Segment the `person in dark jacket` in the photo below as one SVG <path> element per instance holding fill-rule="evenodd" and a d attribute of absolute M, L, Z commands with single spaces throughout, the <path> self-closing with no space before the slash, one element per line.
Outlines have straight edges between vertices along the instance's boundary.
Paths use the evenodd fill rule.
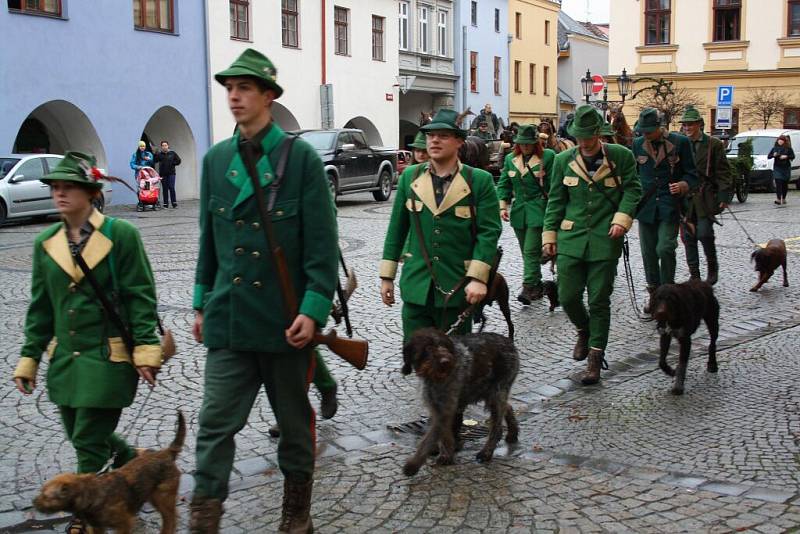
<path fill-rule="evenodd" d="M 154 158 L 155 162 L 159 164 L 158 170 L 159 174 L 162 178 L 162 188 L 163 205 L 166 209 L 171 202 L 173 208 L 178 208 L 175 190 L 176 171 L 175 167 L 181 164 L 181 160 L 178 154 L 169 148 L 169 144 L 166 140 L 162 140 L 160 151 L 155 154 Z"/>
<path fill-rule="evenodd" d="M 777 139 L 775 145 L 770 151 L 768 155 L 768 159 L 774 159 L 773 175 L 777 199 L 773 202 L 777 205 L 786 204 L 786 198 L 791 172 L 791 162 L 796 157 L 790 145 L 789 137 L 785 135 L 780 135 Z"/>

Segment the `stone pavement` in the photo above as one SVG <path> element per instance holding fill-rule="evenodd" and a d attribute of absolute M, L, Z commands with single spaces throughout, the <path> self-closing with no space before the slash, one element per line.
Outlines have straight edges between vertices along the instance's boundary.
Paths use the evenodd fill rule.
<path fill-rule="evenodd" d="M 780 287 L 779 275 L 756 294 L 746 291 L 756 279 L 748 260 L 752 247 L 728 214 L 717 229 L 722 269 L 716 292 L 723 308 L 719 374 L 706 374 L 704 358 L 705 328 L 698 332 L 683 397 L 669 395 L 670 379 L 656 367 L 657 338 L 652 323 L 642 323 L 633 315 L 621 264 L 612 303 L 614 319 L 608 357 L 612 367 L 599 387 L 579 388 L 571 378 L 583 369 L 570 360 L 573 332 L 561 309 L 549 314 L 543 302 L 526 308 L 511 303 L 523 365 L 511 396 L 522 426 L 520 445 L 500 448 L 490 466 L 473 462 L 481 440 L 470 440 L 452 468 L 424 467 L 415 478 L 403 477 L 400 467 L 419 437 L 387 430 L 387 425 L 416 421 L 426 414 L 418 399 L 416 379 L 400 375 L 400 309 L 380 305 L 375 274 L 391 207 L 360 195 L 341 199 L 339 209 L 340 234 L 347 261 L 359 274 L 360 287 L 350 302 L 357 336 L 371 340 L 370 365 L 359 373 L 330 354 L 327 359 L 340 382 L 340 410 L 335 419 L 318 423 L 319 455 L 313 510 L 319 532 L 404 531 L 419 532 L 738 531 L 782 532 L 800 527 L 798 484 L 800 477 L 800 411 L 794 378 L 800 365 L 795 349 L 800 341 L 796 253 L 789 258 L 790 288 Z M 140 446 L 166 445 L 174 433 L 175 409 L 179 406 L 190 420 L 189 439 L 178 463 L 185 473 L 182 493 L 190 492 L 196 418 L 202 392 L 203 350 L 189 338 L 193 315 L 190 306 L 197 233 L 197 203 L 186 202 L 177 210 L 138 214 L 129 207 L 111 207 L 111 214 L 129 219 L 140 228 L 156 274 L 162 317 L 177 336 L 180 352 L 160 377 L 160 386 L 147 398 L 144 389 L 124 415 L 119 429 Z M 30 501 L 43 480 L 74 467 L 74 455 L 61 430 L 56 411 L 39 389 L 31 398 L 22 398 L 7 381 L 0 393 L 0 532 L 63 529 L 63 518 L 42 517 L 30 510 Z M 283 481 L 275 465 L 276 441 L 266 435 L 272 419 L 268 403 L 261 397 L 237 442 L 237 462 L 223 525 L 226 532 L 260 532 L 275 529 Z M 9 377 L 17 358 L 28 297 L 31 241 L 44 225 L 29 223 L 0 228 L 0 373 Z M 733 209 L 756 241 L 800 236 L 799 196 L 792 190 L 788 207 L 774 207 L 770 195 L 755 195 Z M 511 231 L 505 230 L 502 242 L 506 252 L 502 269 L 516 295 L 521 277 L 518 248 Z M 640 307 L 643 299 L 643 275 L 635 232 L 631 236 L 631 260 Z M 145 510 L 138 532 L 157 532 L 158 514 Z M 504 321 L 497 310 L 490 310 L 487 329 L 504 332 Z M 687 275 L 679 247 L 679 279 Z M 182 529 L 187 521 L 186 504 L 180 504 Z M 476 409 L 469 416 L 482 422 L 484 414 Z"/>

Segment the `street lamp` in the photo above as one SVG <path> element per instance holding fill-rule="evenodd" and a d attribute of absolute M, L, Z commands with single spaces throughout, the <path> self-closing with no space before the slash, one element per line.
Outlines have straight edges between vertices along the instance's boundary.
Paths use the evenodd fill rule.
<path fill-rule="evenodd" d="M 621 97 L 623 105 L 626 97 L 630 92 L 633 80 L 627 75 L 626 69 L 623 69 L 622 74 L 617 80 L 618 87 L 618 91 Z"/>
<path fill-rule="evenodd" d="M 591 73 L 587 68 L 586 77 L 581 79 L 581 83 L 584 97 L 585 97 L 586 104 L 589 104 L 590 97 L 592 94 L 594 81 L 593 81 Z"/>

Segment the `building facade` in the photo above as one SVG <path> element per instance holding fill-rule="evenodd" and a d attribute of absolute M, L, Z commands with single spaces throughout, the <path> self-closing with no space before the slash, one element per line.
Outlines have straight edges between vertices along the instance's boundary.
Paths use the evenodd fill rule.
<path fill-rule="evenodd" d="M 255 48 L 269 57 L 276 66 L 278 82 L 285 91 L 273 104 L 273 114 L 277 123 L 286 130 L 351 127 L 363 129 L 371 145 L 397 146 L 398 90 L 396 77 L 398 69 L 396 11 L 396 0 L 286 0 L 265 2 L 250 0 L 208 0 L 207 5 L 209 70 L 211 75 L 224 69 L 247 48 Z M 210 112 L 214 141 L 230 137 L 236 124 L 228 109 L 225 89 L 212 79 Z"/>
<path fill-rule="evenodd" d="M 97 155 L 99 166 L 114 176 L 133 178 L 129 162 L 141 138 L 157 145 L 164 138 L 184 161 L 177 170 L 177 194 L 179 199 L 197 197 L 199 190 L 199 161 L 209 145 L 207 74 L 205 62 L 205 14 L 202 4 L 169 0 L 125 0 L 118 3 L 51 0 L 36 2 L 9 0 L 0 9 L 0 25 L 7 46 L 0 49 L 0 64 L 7 67 L 0 76 L 0 153 L 87 151 Z M 135 195 L 123 187 L 116 186 L 113 195 L 114 204 L 135 203 Z M 10 43 L 26 43 L 11 47 Z"/>
<path fill-rule="evenodd" d="M 454 33 L 458 31 L 455 16 L 455 3 L 451 0 L 398 0 L 396 4 L 399 56 L 399 75 L 396 80 L 400 89 L 399 104 L 399 134 L 401 145 L 406 146 L 411 142 L 419 127 L 422 113 L 430 113 L 440 108 L 454 108 L 458 78 L 455 72 L 454 58 L 457 52 L 455 48 Z"/>
<path fill-rule="evenodd" d="M 511 38 L 509 58 L 509 121 L 517 122 L 521 124 L 535 122 L 543 118 L 557 120 L 558 112 L 558 78 L 557 65 L 558 55 L 557 26 L 561 3 L 549 0 L 509 0 L 508 14 Z"/>
<path fill-rule="evenodd" d="M 769 123 L 770 127 L 800 128 L 800 36 L 800 3 L 796 0 L 661 0 L 655 1 L 615 0 L 611 5 L 610 71 L 617 75 L 624 69 L 635 78 L 645 76 L 674 82 L 673 87 L 685 90 L 695 99 L 708 124 L 713 126 L 716 113 L 716 93 L 718 85 L 734 85 L 733 132 L 764 127 L 753 107 L 743 106 L 755 91 L 774 89 L 786 98 L 789 106 Z M 634 83 L 634 92 L 653 82 Z M 632 104 L 640 108 L 640 95 Z M 615 77 L 609 88 L 616 89 Z"/>
<path fill-rule="evenodd" d="M 508 0 L 471 0 L 456 3 L 455 50 L 459 52 L 455 54 L 455 71 L 459 79 L 459 86 L 455 96 L 455 108 L 462 111 L 468 108 L 477 115 L 486 104 L 491 104 L 493 112 L 507 124 L 508 120 L 509 83 L 508 68 L 509 46 L 508 23 Z"/>
<path fill-rule="evenodd" d="M 559 107 L 561 123 L 565 121 L 567 114 L 574 111 L 577 105 L 585 102 L 581 81 L 586 75 L 587 69 L 593 74 L 599 74 L 605 77 L 608 73 L 609 43 L 605 33 L 589 23 L 577 22 L 562 11 L 559 15 L 558 22 L 558 41 L 559 45 L 558 66 Z M 596 101 L 602 94 L 590 96 L 590 101 Z"/>

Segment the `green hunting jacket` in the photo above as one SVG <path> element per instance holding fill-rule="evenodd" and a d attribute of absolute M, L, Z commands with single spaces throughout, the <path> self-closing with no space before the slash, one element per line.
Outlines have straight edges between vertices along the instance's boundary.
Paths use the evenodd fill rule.
<path fill-rule="evenodd" d="M 623 239 L 612 239 L 607 235 L 612 224 L 618 224 L 627 230 L 631 228 L 636 207 L 641 195 L 641 185 L 636 174 L 636 167 L 631 151 L 620 145 L 604 144 L 605 157 L 602 166 L 590 177 L 577 146 L 558 154 L 555 159 L 550 193 L 545 215 L 542 241 L 543 245 L 557 243 L 557 253 L 589 261 L 618 260 L 622 250 Z"/>
<path fill-rule="evenodd" d="M 203 336 L 206 347 L 241 351 L 284 352 L 292 351 L 285 338 L 285 329 L 290 325 L 283 306 L 283 298 L 261 222 L 250 179 L 238 149 L 239 133 L 212 147 L 203 159 L 200 204 L 200 241 L 195 280 L 193 308 L 203 311 Z M 274 234 L 285 255 L 300 314 L 313 318 L 319 327 L 324 326 L 330 311 L 338 273 L 337 225 L 334 206 L 321 160 L 314 149 L 302 139 L 297 139 L 292 146 L 286 170 L 272 213 Z M 262 140 L 263 156 L 257 161 L 257 169 L 266 199 L 285 134 L 274 122 Z"/>
<path fill-rule="evenodd" d="M 402 259 L 402 271 L 399 285 L 403 302 L 426 306 L 433 281 L 422 254 L 421 241 L 428 253 L 436 280 L 441 289 L 449 291 L 466 276 L 486 283 L 496 254 L 501 225 L 494 183 L 491 173 L 461 165 L 441 203 L 437 207 L 428 163 L 408 167 L 400 177 L 383 251 L 379 272 L 381 278 L 393 280 Z M 465 302 L 464 290 L 457 290 L 449 300 L 448 306 L 462 306 Z M 418 237 L 412 209 L 419 214 L 422 240 Z M 435 290 L 435 307 L 443 307 L 445 296 Z M 474 205 L 476 237 L 473 247 L 473 207 Z M 466 178 L 472 173 L 471 189 Z M 407 237 L 407 250 L 401 259 Z"/>
<path fill-rule="evenodd" d="M 691 141 L 699 184 L 698 191 L 693 194 L 690 200 L 690 209 L 694 217 L 702 218 L 711 216 L 720 213 L 719 204 L 731 202 L 734 191 L 734 171 L 727 158 L 725 148 L 721 140 L 702 132 L 698 142 Z"/>
<path fill-rule="evenodd" d="M 549 192 L 554 161 L 556 156 L 555 152 L 549 149 L 544 149 L 543 158 L 533 155 L 529 158 L 526 167 L 522 154 L 515 156 L 512 152 L 505 157 L 504 165 L 497 186 L 497 192 L 501 209 L 506 209 L 511 201 L 510 224 L 513 229 L 539 228 L 543 226 L 544 216 L 547 200 L 545 192 Z"/>

